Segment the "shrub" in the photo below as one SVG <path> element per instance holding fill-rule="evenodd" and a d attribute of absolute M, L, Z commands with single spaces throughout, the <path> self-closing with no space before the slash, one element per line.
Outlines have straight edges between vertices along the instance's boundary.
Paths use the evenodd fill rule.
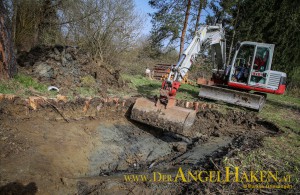
<path fill-rule="evenodd" d="M 95 78 L 90 75 L 86 75 L 88 76 L 84 76 L 80 78 L 81 83 L 83 87 L 94 87 L 96 83 Z"/>

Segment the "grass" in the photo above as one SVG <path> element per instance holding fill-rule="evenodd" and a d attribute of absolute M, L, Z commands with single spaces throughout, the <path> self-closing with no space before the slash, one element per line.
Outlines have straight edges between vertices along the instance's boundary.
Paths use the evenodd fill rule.
<path fill-rule="evenodd" d="M 235 167 L 239 167 L 240 172 L 253 170 L 278 172 L 278 176 L 281 177 L 288 175 L 292 176 L 291 177 L 291 184 L 295 187 L 294 191 L 300 187 L 300 155 L 299 146 L 300 148 L 299 138 L 300 136 L 294 133 L 289 133 L 287 132 L 282 135 L 274 137 L 268 137 L 263 140 L 263 146 L 253 150 L 249 151 L 239 151 L 236 156 L 228 158 L 223 159 L 223 166 Z M 281 184 L 278 181 L 277 184 Z"/>
<path fill-rule="evenodd" d="M 267 98 L 269 102 L 275 102 L 287 105 L 294 105 L 300 108 L 300 98 L 298 98 L 286 95 L 280 95 L 268 94 L 268 98 Z"/>
<path fill-rule="evenodd" d="M 288 129 L 300 133 L 300 118 L 299 114 L 300 110 L 300 99 L 298 98 L 291 97 L 286 95 L 278 95 L 268 94 L 267 101 L 267 102 L 261 113 L 259 113 L 259 116 L 277 124 L 281 129 L 286 130 Z"/>
<path fill-rule="evenodd" d="M 33 89 L 38 91 L 41 92 L 47 92 L 47 86 L 38 82 L 38 81 L 29 76 L 25 76 L 25 75 L 18 74 L 14 79 L 15 81 L 19 83 L 25 88 L 33 88 Z"/>
<path fill-rule="evenodd" d="M 97 95 L 98 93 L 99 92 L 95 89 L 91 87 L 77 87 L 75 91 L 79 94 L 84 97 L 93 97 Z"/>
<path fill-rule="evenodd" d="M 1 81 L 0 86 L 0 93 L 7 94 L 16 94 L 22 96 L 31 95 L 31 93 L 36 92 L 34 93 L 44 94 L 48 92 L 47 90 L 47 86 L 38 82 L 38 81 L 29 76 L 18 74 L 13 79 L 6 81 Z M 47 95 L 51 95 L 50 91 Z"/>
<path fill-rule="evenodd" d="M 299 109 L 298 111 L 294 109 L 281 107 L 267 103 L 267 104 L 263 109 L 261 113 L 259 113 L 259 115 L 260 117 L 268 120 L 275 123 L 276 124 L 282 129 L 292 129 L 292 130 L 300 133 L 300 124 Z"/>
<path fill-rule="evenodd" d="M 48 97 L 55 97 L 58 93 L 54 91 L 48 91 L 48 87 L 44 84 L 41 83 L 35 79 L 29 76 L 21 74 L 17 74 L 14 78 L 9 80 L 1 81 L 0 86 L 0 93 L 5 94 L 13 94 L 17 95 L 21 97 L 25 97 L 37 95 L 40 95 Z M 68 97 L 69 99 L 73 99 L 73 92 L 74 92 L 84 97 L 90 97 L 95 96 L 99 93 L 98 92 L 95 88 L 86 86 L 84 87 L 78 87 L 72 90 L 69 90 Z M 91 82 L 90 80 L 87 80 L 85 83 L 86 85 L 87 81 L 89 85 Z"/>
<path fill-rule="evenodd" d="M 161 87 L 162 83 L 162 81 L 154 80 L 150 80 L 149 78 L 139 75 L 136 76 L 122 75 L 122 77 L 128 84 L 131 89 L 138 92 L 138 94 L 149 96 L 159 95 L 159 91 Z M 197 86 L 193 86 L 188 84 L 181 84 L 181 86 L 177 93 L 176 98 L 180 100 L 196 101 L 198 98 L 199 89 Z"/>
<path fill-rule="evenodd" d="M 9 81 L 4 81 L 0 83 L 0 93 L 7 94 L 15 94 L 17 89 L 17 88 L 16 84 L 15 86 L 13 82 Z"/>

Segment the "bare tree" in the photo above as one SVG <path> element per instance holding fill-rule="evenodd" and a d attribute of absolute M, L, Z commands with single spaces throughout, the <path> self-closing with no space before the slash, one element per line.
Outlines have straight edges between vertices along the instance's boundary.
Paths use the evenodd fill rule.
<path fill-rule="evenodd" d="M 16 62 L 11 35 L 11 27 L 8 15 L 6 8 L 3 3 L 3 1 L 0 1 L 0 79 L 7 79 L 12 77 L 16 74 L 17 70 L 16 66 Z"/>
<path fill-rule="evenodd" d="M 13 37 L 17 51 L 29 51 L 33 47 L 39 44 L 53 44 L 57 42 L 60 36 L 60 30 L 58 14 L 58 9 L 62 2 L 61 0 L 13 0 L 12 5 L 13 9 L 12 18 Z"/>
<path fill-rule="evenodd" d="M 43 0 L 12 0 L 10 7 L 10 17 L 13 23 L 12 34 L 17 51 L 28 51 L 33 47 L 40 44 L 45 44 L 50 45 L 58 43 L 79 46 L 80 48 L 89 52 L 91 56 L 101 62 L 107 62 L 110 64 L 117 64 L 117 62 L 124 51 L 130 50 L 135 43 L 136 38 L 139 34 L 142 24 L 141 18 L 136 14 L 133 0 Z"/>
<path fill-rule="evenodd" d="M 38 28 L 36 33 L 37 40 L 35 40 L 39 43 L 48 44 L 52 44 L 57 42 L 58 38 L 60 35 L 60 30 L 59 25 L 56 24 L 60 21 L 57 20 L 59 20 L 57 15 L 58 13 L 58 9 L 59 5 L 63 2 L 60 0 L 43 0 L 41 3 L 40 8 L 41 12 L 39 18 Z"/>
<path fill-rule="evenodd" d="M 13 15 L 14 21 L 13 19 L 14 38 L 16 49 L 19 51 L 28 51 L 34 46 L 38 43 L 38 30 L 39 24 L 41 20 L 41 7 L 42 5 L 40 1 L 22 0 L 15 0 L 14 3 L 13 7 L 14 11 Z"/>
<path fill-rule="evenodd" d="M 134 4 L 132 0 L 87 0 L 83 1 L 79 0 L 74 1 L 64 1 L 64 7 L 61 16 L 61 22 L 66 38 L 77 45 L 91 53 L 93 57 L 107 62 L 114 63 L 114 62 L 122 52 L 131 48 L 138 33 L 139 27 L 141 25 L 141 21 L 134 11 Z"/>

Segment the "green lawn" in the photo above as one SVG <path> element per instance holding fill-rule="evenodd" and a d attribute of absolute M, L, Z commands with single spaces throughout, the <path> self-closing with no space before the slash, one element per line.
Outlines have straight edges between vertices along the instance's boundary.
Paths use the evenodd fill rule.
<path fill-rule="evenodd" d="M 136 76 L 122 75 L 123 79 L 128 82 L 129 87 L 133 90 L 142 95 L 149 96 L 159 95 L 159 91 L 161 87 L 162 83 L 162 81 L 154 80 L 150 80 L 149 78 L 142 76 Z M 180 100 L 195 101 L 198 99 L 199 87 L 190 85 L 188 84 L 181 84 L 180 88 L 177 93 L 176 98 Z"/>
<path fill-rule="evenodd" d="M 280 127 L 283 129 L 289 129 L 293 131 L 298 131 L 296 132 L 300 133 L 300 99 L 298 98 L 291 97 L 286 95 L 278 95 L 268 94 L 267 101 L 267 102 L 261 113 L 259 113 L 259 117 L 265 118 L 275 123 Z"/>

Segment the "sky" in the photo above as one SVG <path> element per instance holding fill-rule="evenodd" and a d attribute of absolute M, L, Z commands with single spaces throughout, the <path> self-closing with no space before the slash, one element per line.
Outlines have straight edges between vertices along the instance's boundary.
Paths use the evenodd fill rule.
<path fill-rule="evenodd" d="M 151 8 L 149 4 L 148 3 L 149 0 L 134 0 L 136 6 L 136 10 L 144 17 L 144 25 L 142 29 L 142 33 L 145 35 L 149 34 L 152 26 L 151 21 L 151 17 L 147 14 L 149 13 L 153 13 L 155 10 Z M 205 21 L 205 19 L 209 11 L 210 12 L 212 11 L 208 9 L 207 10 L 207 11 L 202 10 L 201 17 L 201 21 L 199 22 L 204 23 Z"/>
<path fill-rule="evenodd" d="M 156 9 L 152 9 L 150 5 L 148 3 L 149 0 L 134 0 L 137 12 L 141 15 L 144 20 L 141 32 L 144 35 L 150 35 L 150 33 L 152 26 L 151 22 L 151 18 L 149 15 L 149 13 L 154 13 Z M 202 10 L 200 19 L 200 23 L 204 23 L 207 15 L 212 12 L 211 10 L 207 8 L 206 10 Z M 168 40 L 165 40 L 163 44 L 166 45 L 168 44 Z M 185 49 L 188 45 L 188 43 L 185 43 Z M 176 48 L 177 49 L 179 50 L 179 43 Z M 207 1 L 210 2 L 210 0 Z"/>
<path fill-rule="evenodd" d="M 151 8 L 149 4 L 148 5 L 148 0 L 133 0 L 135 1 L 136 9 L 138 12 L 139 13 L 143 16 L 144 20 L 142 32 L 145 35 L 149 34 L 152 26 L 151 21 L 151 17 L 147 14 L 149 13 L 153 13 L 155 10 Z"/>

